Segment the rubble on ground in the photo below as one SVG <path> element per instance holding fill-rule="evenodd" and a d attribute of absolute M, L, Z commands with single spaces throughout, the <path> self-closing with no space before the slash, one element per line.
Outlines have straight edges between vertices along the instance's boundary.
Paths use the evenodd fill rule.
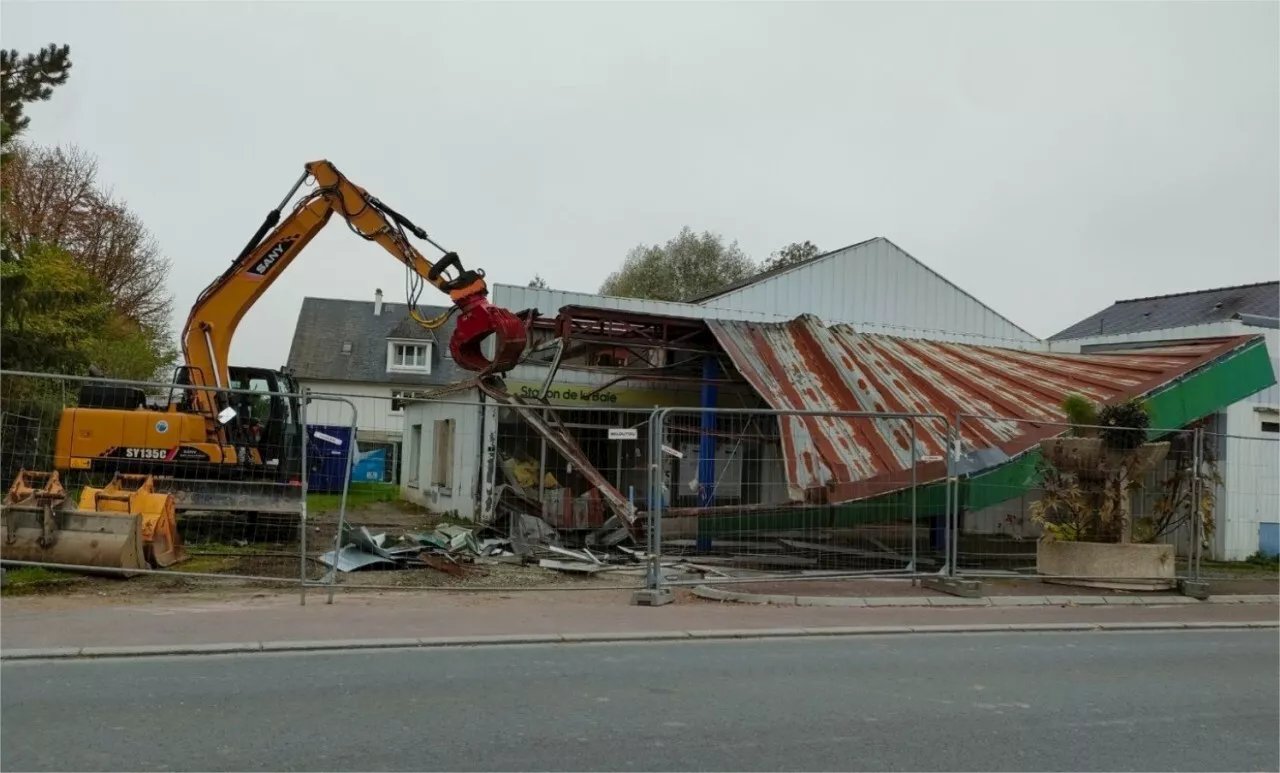
<path fill-rule="evenodd" d="M 382 571 L 418 568 L 428 568 L 458 577 L 474 576 L 485 572 L 485 567 L 500 563 L 537 566 L 563 572 L 581 574 L 630 570 L 642 575 L 647 557 L 643 552 L 618 546 L 608 549 L 583 547 L 578 549 L 565 548 L 560 533 L 536 516 L 519 514 L 504 521 L 504 531 L 489 525 L 445 523 L 428 532 L 405 532 L 397 536 L 371 532 L 368 527 L 344 525 L 342 544 L 335 561 L 333 549 L 319 556 L 320 563 L 344 573 L 362 570 Z"/>

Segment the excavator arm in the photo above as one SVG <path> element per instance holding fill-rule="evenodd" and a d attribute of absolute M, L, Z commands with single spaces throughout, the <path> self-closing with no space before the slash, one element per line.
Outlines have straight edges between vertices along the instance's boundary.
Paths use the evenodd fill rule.
<path fill-rule="evenodd" d="M 378 243 L 406 266 L 419 281 L 424 280 L 449 296 L 453 304 L 447 314 L 426 320 L 416 311 L 416 296 L 409 299 L 411 316 L 426 328 L 439 327 L 452 313 L 459 315 L 449 346 L 454 360 L 462 368 L 484 374 L 504 373 L 516 365 L 526 345 L 527 333 L 522 321 L 508 310 L 490 305 L 483 270 L 463 270 L 458 255 L 433 242 L 426 232 L 346 178 L 327 159 L 307 163 L 304 172 L 277 208 L 273 210 L 231 266 L 203 291 L 192 308 L 181 341 L 191 383 L 222 388 L 229 387 L 228 357 L 232 339 L 242 318 L 336 212 L 359 237 Z M 428 260 L 407 240 L 410 233 L 444 253 L 437 261 Z M 204 391 L 196 389 L 197 408 L 212 418 L 216 413 L 215 401 Z M 315 187 L 281 220 L 284 209 L 309 179 Z M 494 360 L 487 359 L 481 347 L 490 334 L 496 338 Z"/>

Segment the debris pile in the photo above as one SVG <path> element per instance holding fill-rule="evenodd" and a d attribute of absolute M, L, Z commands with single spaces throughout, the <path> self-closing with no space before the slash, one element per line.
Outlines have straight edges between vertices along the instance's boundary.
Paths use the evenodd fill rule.
<path fill-rule="evenodd" d="M 506 507 L 492 524 L 443 523 L 431 531 L 407 531 L 394 538 L 386 533 L 371 533 L 368 527 L 344 525 L 341 551 L 323 553 L 318 561 L 338 571 L 428 569 L 463 578 L 488 575 L 488 567 L 500 564 L 532 567 L 582 577 L 606 574 L 643 578 L 654 557 L 635 546 L 629 533 L 617 540 L 600 540 L 601 530 L 558 530 L 540 517 Z M 732 537 L 664 540 L 659 570 L 667 580 L 763 577 L 781 572 L 820 576 L 848 570 L 937 568 L 939 561 L 925 548 L 914 555 L 908 546 L 886 544 L 871 529 L 853 529 L 843 533 L 798 532 Z"/>
<path fill-rule="evenodd" d="M 600 572 L 633 570 L 642 575 L 646 554 L 620 545 L 609 549 L 583 547 L 574 550 L 564 546 L 560 533 L 536 516 L 516 514 L 505 521 L 506 535 L 493 526 L 477 525 L 441 524 L 429 532 L 406 532 L 394 538 L 384 533 L 372 533 L 368 527 L 344 524 L 340 550 L 324 552 L 318 559 L 321 563 L 343 573 L 364 570 L 383 571 L 428 567 L 460 578 L 485 573 L 484 566 L 500 563 L 519 565 L 531 564 L 546 569 L 589 576 Z"/>

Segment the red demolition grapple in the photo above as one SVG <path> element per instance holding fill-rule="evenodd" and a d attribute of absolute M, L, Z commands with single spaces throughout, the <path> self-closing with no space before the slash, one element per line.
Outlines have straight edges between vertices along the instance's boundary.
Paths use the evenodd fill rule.
<path fill-rule="evenodd" d="M 506 373 L 518 364 L 527 344 L 527 330 L 521 319 L 508 310 L 491 305 L 482 293 L 458 300 L 459 314 L 449 345 L 453 359 L 462 368 L 485 375 Z M 483 342 L 492 334 L 495 338 L 495 354 L 492 362 L 485 356 L 482 349 Z"/>

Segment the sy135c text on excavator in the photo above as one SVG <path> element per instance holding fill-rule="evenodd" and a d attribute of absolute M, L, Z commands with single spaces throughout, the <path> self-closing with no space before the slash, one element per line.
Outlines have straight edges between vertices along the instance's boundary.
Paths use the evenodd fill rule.
<path fill-rule="evenodd" d="M 407 267 L 410 315 L 426 328 L 437 328 L 453 315 L 458 316 L 449 349 L 457 365 L 482 375 L 505 373 L 517 364 L 526 347 L 528 329 L 518 316 L 490 304 L 483 270 L 464 270 L 458 255 L 439 246 L 425 231 L 351 181 L 326 159 L 306 164 L 305 171 L 228 268 L 200 294 L 181 333 L 185 365 L 178 367 L 167 407 L 149 407 L 142 389 L 91 381 L 81 389 L 77 407 L 64 409 L 59 423 L 54 462 L 56 471 L 115 474 L 114 489 L 153 489 L 173 497 L 174 511 L 223 511 L 295 525 L 300 504 L 302 434 L 296 384 L 287 371 L 228 365 L 228 356 L 237 324 L 336 212 L 360 238 L 376 242 Z M 76 547 L 78 538 L 64 532 L 57 540 L 49 532 L 59 526 L 48 516 L 71 500 L 54 496 L 56 507 L 35 506 L 42 490 L 62 490 L 55 474 L 50 489 L 48 471 L 31 471 L 28 481 L 14 481 L 5 511 L 44 511 L 27 524 L 36 530 L 28 550 L 15 522 L 5 521 L 4 558 L 104 565 L 118 564 L 98 541 L 121 530 L 117 522 L 105 531 L 80 518 L 60 521 L 97 534 L 92 557 Z M 453 303 L 444 315 L 423 318 L 416 306 L 424 280 L 448 295 Z M 437 261 L 428 260 L 409 242 L 409 233 L 443 253 Z M 281 219 L 297 192 L 310 182 L 315 186 Z M 495 341 L 492 361 L 485 356 L 482 345 L 491 336 Z M 25 491 L 26 506 L 13 500 L 16 491 Z M 227 393 L 221 389 L 251 390 L 253 394 Z M 51 541 L 64 546 L 50 553 Z M 98 518 L 118 517 L 104 510 Z M 126 533 L 122 545 L 135 539 Z"/>

